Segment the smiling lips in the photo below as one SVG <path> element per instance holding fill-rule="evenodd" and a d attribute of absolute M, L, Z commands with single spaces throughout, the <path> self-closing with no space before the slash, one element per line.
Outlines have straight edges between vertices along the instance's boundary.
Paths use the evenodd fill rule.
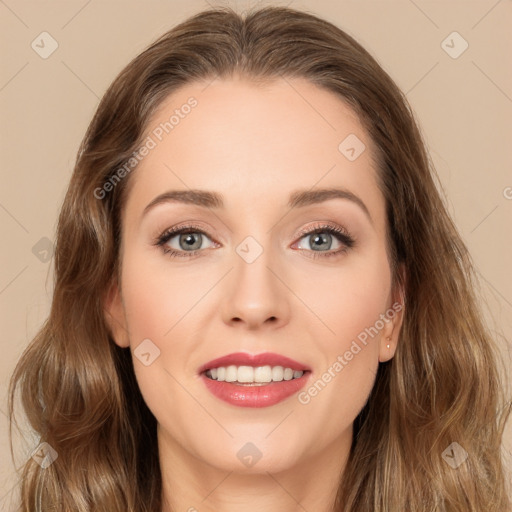
<path fill-rule="evenodd" d="M 284 356 L 272 353 L 266 353 L 255 355 L 244 353 L 233 353 L 209 362 L 201 366 L 198 371 L 208 390 L 220 399 L 230 404 L 245 407 L 264 407 L 273 405 L 280 402 L 300 390 L 306 383 L 311 372 L 310 367 Z"/>

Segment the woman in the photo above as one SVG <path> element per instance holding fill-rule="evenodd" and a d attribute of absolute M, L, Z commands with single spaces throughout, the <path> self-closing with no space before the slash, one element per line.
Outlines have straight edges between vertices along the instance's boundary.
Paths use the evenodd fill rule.
<path fill-rule="evenodd" d="M 482 321 L 473 292 L 471 261 L 437 191 L 433 170 L 412 113 L 402 93 L 372 57 L 347 34 L 318 17 L 286 8 L 268 7 L 241 17 L 229 9 L 209 10 L 194 16 L 162 36 L 123 70 L 106 92 L 83 140 L 59 220 L 56 249 L 56 283 L 50 316 L 19 362 L 11 382 L 11 408 L 18 387 L 26 415 L 42 441 L 23 469 L 21 510 L 168 511 L 294 510 L 361 512 L 510 510 L 499 448 L 507 413 L 499 413 L 502 398 L 494 344 Z"/>

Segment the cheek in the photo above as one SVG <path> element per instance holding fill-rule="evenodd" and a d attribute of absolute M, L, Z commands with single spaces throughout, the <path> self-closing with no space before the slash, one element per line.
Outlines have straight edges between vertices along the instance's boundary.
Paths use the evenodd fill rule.
<path fill-rule="evenodd" d="M 176 336 L 176 332 L 180 330 L 182 318 L 186 324 L 194 314 L 195 306 L 215 282 L 215 277 L 205 271 L 198 279 L 198 273 L 191 268 L 182 267 L 173 270 L 173 265 L 179 267 L 180 265 L 167 260 L 164 255 L 155 258 L 154 254 L 134 250 L 126 256 L 123 262 L 123 273 L 122 278 L 123 300 L 130 330 L 131 343 L 135 345 L 140 338 L 150 338 L 162 349 L 162 343 L 169 344 Z"/>
<path fill-rule="evenodd" d="M 195 312 L 194 306 L 212 285 L 206 282 L 199 285 L 193 277 L 185 272 L 165 273 L 160 261 L 157 268 L 149 257 L 134 252 L 126 257 L 123 263 L 123 299 L 128 327 L 135 374 L 140 391 L 146 404 L 159 423 L 163 423 L 169 431 L 173 431 L 182 444 L 188 445 L 187 436 L 192 435 L 190 417 L 204 417 L 204 411 L 197 407 L 189 392 L 191 366 L 187 364 L 191 355 L 191 346 L 189 340 Z M 150 353 L 149 361 L 142 362 L 137 355 L 137 348 L 142 341 L 150 339 L 144 353 Z"/>
<path fill-rule="evenodd" d="M 391 282 L 390 270 L 386 255 L 382 253 L 371 257 L 323 275 L 317 273 L 308 286 L 298 291 L 321 321 L 316 320 L 309 323 L 316 325 L 315 350 L 322 354 L 322 365 L 310 384 L 299 397 L 299 401 L 313 418 L 327 418 L 322 428 L 333 433 L 343 427 L 348 428 L 364 405 L 372 389 L 379 362 L 379 343 L 385 323 L 382 319 L 388 305 Z"/>
<path fill-rule="evenodd" d="M 354 338 L 364 342 L 366 333 L 367 341 L 379 338 L 374 329 L 376 324 L 379 332 L 382 328 L 381 315 L 385 313 L 390 296 L 391 278 L 389 265 L 385 252 L 376 250 L 373 254 L 343 262 L 336 268 L 321 268 L 314 271 L 303 269 L 307 278 L 295 279 L 294 293 L 301 298 L 308 308 L 309 325 L 318 333 L 310 332 L 310 338 L 316 340 L 322 353 L 331 355 L 335 352 L 347 350 Z M 367 333 L 369 328 L 373 336 Z"/>
<path fill-rule="evenodd" d="M 187 265 L 171 261 L 164 255 L 155 256 L 156 251 L 152 247 L 148 250 L 132 248 L 124 254 L 122 277 L 122 292 L 131 348 L 134 355 L 134 367 L 139 386 L 148 406 L 153 410 L 153 406 L 166 408 L 172 402 L 172 408 L 190 407 L 190 396 L 186 394 L 178 382 L 183 383 L 183 379 L 196 379 L 197 353 L 208 348 L 203 345 L 198 346 L 205 336 L 197 336 L 200 326 L 210 319 L 215 319 L 216 304 L 211 304 L 211 298 L 216 291 L 216 286 L 226 270 L 202 265 L 202 269 L 199 273 L 196 265 Z M 149 339 L 159 355 L 150 366 L 144 366 L 137 358 L 137 348 L 142 341 Z"/>

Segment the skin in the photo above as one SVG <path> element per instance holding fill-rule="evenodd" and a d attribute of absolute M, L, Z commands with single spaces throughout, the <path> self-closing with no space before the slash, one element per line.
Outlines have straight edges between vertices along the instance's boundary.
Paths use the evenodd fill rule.
<path fill-rule="evenodd" d="M 232 352 L 275 352 L 308 364 L 313 370 L 305 390 L 348 350 L 357 336 L 400 300 L 400 290 L 392 288 L 386 244 L 385 200 L 377 185 L 373 159 L 374 145 L 351 109 L 336 96 L 302 79 L 279 79 L 263 86 L 238 77 L 206 83 L 190 83 L 166 98 L 148 125 L 147 135 L 193 95 L 199 104 L 144 158 L 133 173 L 122 220 L 121 286 L 113 285 L 105 303 L 115 343 L 133 350 L 146 338 L 159 348 L 161 355 L 146 367 L 134 356 L 136 378 L 146 402 L 158 421 L 159 454 L 162 468 L 164 511 L 269 511 L 290 512 L 303 509 L 324 512 L 332 510 L 339 474 L 343 471 L 351 444 L 353 422 L 370 394 L 379 362 L 393 358 L 403 315 L 397 313 L 309 403 L 301 404 L 295 395 L 269 408 L 233 407 L 210 394 L 196 372 L 201 364 Z M 196 256 L 172 258 L 153 242 L 168 228 L 194 221 L 206 234 Z M 206 189 L 223 194 L 225 207 L 219 210 L 173 202 L 159 204 L 143 215 L 144 208 L 160 193 L 175 190 Z M 292 190 L 343 186 L 366 204 L 371 220 L 353 200 L 335 199 L 293 210 L 286 205 Z M 311 257 L 340 249 L 344 244 L 332 236 L 332 245 L 314 252 L 314 235 L 299 235 L 301 229 L 314 229 L 320 223 L 344 227 L 357 242 L 345 252 L 332 257 Z M 356 134 L 367 149 L 352 163 L 337 148 L 348 134 Z M 248 235 L 261 245 L 263 253 L 249 265 L 235 250 Z M 250 441 L 263 455 L 251 468 L 240 462 L 236 453 Z M 187 251 L 178 234 L 167 243 L 176 250 Z"/>

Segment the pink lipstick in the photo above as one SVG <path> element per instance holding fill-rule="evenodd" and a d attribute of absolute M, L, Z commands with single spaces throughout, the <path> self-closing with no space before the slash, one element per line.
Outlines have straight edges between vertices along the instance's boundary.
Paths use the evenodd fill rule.
<path fill-rule="evenodd" d="M 307 382 L 311 373 L 311 368 L 307 365 L 281 355 L 270 352 L 254 355 L 238 352 L 211 361 L 201 366 L 198 371 L 208 390 L 216 397 L 232 405 L 243 407 L 267 407 L 278 403 L 298 392 Z"/>

